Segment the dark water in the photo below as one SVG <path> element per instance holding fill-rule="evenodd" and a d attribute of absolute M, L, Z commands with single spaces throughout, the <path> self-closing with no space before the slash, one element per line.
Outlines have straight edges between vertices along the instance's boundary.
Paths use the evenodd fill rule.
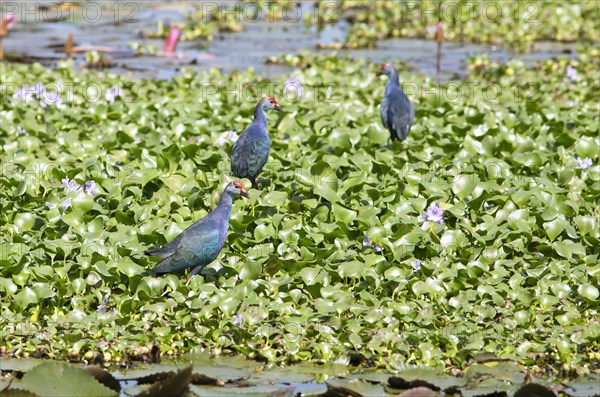
<path fill-rule="evenodd" d="M 183 67 L 198 69 L 218 68 L 226 72 L 251 67 L 261 74 L 268 75 L 288 74 L 292 68 L 264 64 L 265 57 L 283 54 L 295 54 L 302 51 L 330 53 L 330 49 L 317 49 L 317 44 L 343 42 L 350 27 L 344 20 L 320 30 L 303 22 L 302 18 L 279 20 L 273 22 L 244 18 L 244 31 L 239 33 L 217 33 L 213 41 L 198 40 L 179 43 L 177 50 L 187 56 L 182 59 L 148 56 L 135 56 L 130 47 L 131 43 L 153 44 L 158 49 L 162 49 L 163 39 L 144 39 L 144 32 L 155 30 L 158 22 L 162 20 L 166 23 L 182 21 L 185 15 L 201 3 L 187 2 L 137 2 L 115 3 L 107 2 L 85 7 L 72 7 L 65 9 L 35 10 L 34 3 L 30 3 L 27 10 L 16 8 L 15 13 L 20 21 L 10 32 L 4 43 L 5 51 L 11 59 L 27 62 L 37 61 L 49 66 L 66 57 L 63 46 L 69 33 L 74 35 L 74 45 L 96 45 L 113 47 L 118 51 L 109 55 L 115 65 L 110 70 L 123 73 L 129 72 L 136 77 L 147 78 L 168 78 L 177 73 Z M 412 64 L 418 71 L 437 80 L 446 81 L 458 78 L 464 74 L 469 57 L 488 52 L 492 60 L 505 61 L 517 56 L 529 62 L 545 59 L 566 53 L 575 54 L 575 44 L 550 43 L 539 43 L 532 53 L 515 55 L 504 49 L 481 45 L 454 43 L 443 43 L 442 70 L 438 75 L 436 69 L 436 54 L 437 44 L 432 40 L 406 39 L 382 40 L 376 49 L 342 50 L 338 53 L 361 57 L 377 62 L 401 60 Z M 311 14 L 312 10 L 307 3 L 303 3 L 298 12 Z M 79 65 L 84 65 L 84 54 L 74 56 Z M 54 17 L 59 17 L 57 22 L 49 22 Z M 20 3 L 10 3 L 22 7 Z"/>

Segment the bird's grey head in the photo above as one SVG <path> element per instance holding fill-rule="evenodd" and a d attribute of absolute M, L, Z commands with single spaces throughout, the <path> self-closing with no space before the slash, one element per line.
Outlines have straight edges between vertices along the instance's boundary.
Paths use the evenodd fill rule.
<path fill-rule="evenodd" d="M 281 107 L 276 100 L 272 97 L 264 97 L 259 101 L 259 105 L 265 111 L 273 109 L 278 111 L 282 111 Z"/>
<path fill-rule="evenodd" d="M 225 190 L 232 198 L 239 194 L 248 199 L 249 195 L 249 194 L 242 183 L 238 181 L 234 181 L 229 183 L 225 189 Z"/>
<path fill-rule="evenodd" d="M 394 69 L 393 65 L 386 63 L 385 63 L 381 65 L 380 69 L 377 74 L 377 77 L 382 76 L 380 75 L 385 75 L 389 77 L 393 74 Z"/>

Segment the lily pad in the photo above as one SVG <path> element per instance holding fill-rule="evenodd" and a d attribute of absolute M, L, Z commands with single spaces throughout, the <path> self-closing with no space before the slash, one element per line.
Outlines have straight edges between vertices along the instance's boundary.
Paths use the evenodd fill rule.
<path fill-rule="evenodd" d="M 190 385 L 190 391 L 198 397 L 232 397 L 236 396 L 257 397 L 275 396 L 275 393 L 277 393 L 287 388 L 275 385 L 264 385 L 241 387 L 225 387 L 202 385 L 203 386 L 195 385 Z"/>
<path fill-rule="evenodd" d="M 81 369 L 68 364 L 57 362 L 47 362 L 36 366 L 25 374 L 22 379 L 22 388 L 41 397 L 59 396 L 106 397 L 117 396 L 116 392 L 98 382 L 91 374 Z"/>
<path fill-rule="evenodd" d="M 340 397 L 344 396 L 359 397 L 379 397 L 388 396 L 389 394 L 385 392 L 383 385 L 379 384 L 372 384 L 372 383 L 359 380 L 333 379 L 326 382 L 327 388 L 327 392 L 324 396 L 331 397 Z"/>
<path fill-rule="evenodd" d="M 192 383 L 204 385 L 215 385 L 235 382 L 249 378 L 251 374 L 248 370 L 222 366 L 197 366 L 195 365 L 193 369 L 192 378 Z"/>
<path fill-rule="evenodd" d="M 404 389 L 419 387 L 426 387 L 435 391 L 453 389 L 463 387 L 466 383 L 465 379 L 458 378 L 443 374 L 435 369 L 423 367 L 419 367 L 415 368 L 411 368 L 400 371 L 398 375 L 391 376 L 389 379 L 389 385 L 395 388 Z"/>
<path fill-rule="evenodd" d="M 7 371 L 12 371 L 22 373 L 24 373 L 30 370 L 43 363 L 49 362 L 47 361 L 49 360 L 30 358 L 22 358 L 18 359 L 10 358 L 5 359 L 0 359 L 0 371 L 4 372 Z"/>
<path fill-rule="evenodd" d="M 590 374 L 590 376 L 586 378 L 582 378 L 572 381 L 568 382 L 568 387 L 567 392 L 570 396 L 575 397 L 596 397 L 600 396 L 600 374 L 594 373 L 595 374 Z"/>

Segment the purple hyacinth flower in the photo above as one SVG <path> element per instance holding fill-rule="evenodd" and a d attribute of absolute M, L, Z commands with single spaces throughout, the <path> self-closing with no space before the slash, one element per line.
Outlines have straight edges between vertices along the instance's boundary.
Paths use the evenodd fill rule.
<path fill-rule="evenodd" d="M 415 259 L 411 264 L 413 268 L 413 272 L 416 272 L 421 269 L 421 261 L 417 259 Z"/>
<path fill-rule="evenodd" d="M 589 158 L 585 158 L 583 159 L 578 157 L 576 160 L 576 168 L 579 169 L 589 169 L 592 165 L 592 160 Z"/>
<path fill-rule="evenodd" d="M 71 205 L 71 199 L 69 196 L 62 201 L 60 205 L 61 205 L 64 210 L 68 209 Z"/>
<path fill-rule="evenodd" d="M 53 92 L 49 92 L 45 91 L 37 96 L 40 98 L 40 103 L 43 108 L 45 108 L 49 105 L 58 105 L 62 104 L 62 100 L 60 96 L 60 94 Z"/>
<path fill-rule="evenodd" d="M 236 143 L 239 138 L 239 137 L 236 132 L 231 129 L 230 130 L 223 133 L 218 136 L 216 143 L 217 145 L 222 146 L 226 144 L 227 142 Z"/>
<path fill-rule="evenodd" d="M 237 313 L 236 317 L 233 321 L 233 325 L 237 327 L 241 327 L 242 325 L 243 317 L 241 313 Z"/>
<path fill-rule="evenodd" d="M 230 131 L 228 133 L 228 138 L 231 143 L 236 143 L 239 138 L 238 134 L 234 131 L 231 128 Z"/>
<path fill-rule="evenodd" d="M 105 93 L 105 98 L 107 102 L 112 103 L 116 100 L 117 97 L 121 97 L 123 96 L 123 92 L 119 86 L 115 85 L 107 90 L 106 95 Z"/>
<path fill-rule="evenodd" d="M 568 82 L 572 82 L 578 80 L 578 73 L 576 69 L 569 65 L 566 69 L 566 74 L 564 80 L 564 81 Z"/>
<path fill-rule="evenodd" d="M 427 221 L 431 221 L 435 223 L 442 224 L 446 223 L 445 222 L 444 217 L 444 211 L 442 207 L 436 202 L 435 202 L 429 206 L 424 215 L 424 220 Z"/>
<path fill-rule="evenodd" d="M 371 245 L 371 241 L 369 236 L 367 235 L 365 235 L 363 241 L 363 247 L 369 247 Z"/>
<path fill-rule="evenodd" d="M 70 181 L 68 177 L 66 177 L 62 179 L 62 184 L 59 186 L 62 188 L 68 188 L 69 184 Z"/>
<path fill-rule="evenodd" d="M 79 192 L 82 188 L 83 187 L 76 182 L 77 181 L 71 180 L 69 183 L 69 187 L 68 185 L 69 190 L 75 193 Z"/>
<path fill-rule="evenodd" d="M 93 181 L 87 181 L 84 189 L 85 193 L 91 196 L 92 197 L 94 197 L 99 193 L 98 188 L 95 182 Z"/>
<path fill-rule="evenodd" d="M 111 293 L 107 293 L 104 297 L 103 300 L 103 304 L 99 305 L 97 311 L 99 313 L 105 313 L 108 305 L 110 294 Z"/>
<path fill-rule="evenodd" d="M 32 87 L 26 84 L 14 92 L 13 98 L 21 100 L 25 102 L 31 102 L 35 101 L 37 96 L 38 96 L 39 88 L 38 84 Z"/>

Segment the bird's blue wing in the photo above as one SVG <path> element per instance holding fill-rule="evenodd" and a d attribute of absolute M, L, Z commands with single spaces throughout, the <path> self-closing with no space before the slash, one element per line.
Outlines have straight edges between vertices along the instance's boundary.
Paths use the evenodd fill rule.
<path fill-rule="evenodd" d="M 144 254 L 151 256 L 157 256 L 163 258 L 170 256 L 175 252 L 178 247 L 182 237 L 184 233 L 182 233 L 175 238 L 175 239 L 168 243 L 160 247 L 156 248 L 148 249 Z"/>
<path fill-rule="evenodd" d="M 390 99 L 387 95 L 385 96 L 384 96 L 382 101 L 381 103 L 380 114 L 383 126 L 387 129 L 389 129 L 388 122 L 388 111 L 390 107 Z"/>
<path fill-rule="evenodd" d="M 399 89 L 392 91 L 383 98 L 381 112 L 382 121 L 384 125 L 390 132 L 394 138 L 401 140 L 406 139 L 414 120 L 414 108 L 408 97 Z"/>
<path fill-rule="evenodd" d="M 205 266 L 212 262 L 217 256 L 223 247 L 225 240 L 221 229 L 216 221 L 210 216 L 212 212 L 188 228 L 179 235 L 175 240 L 179 239 L 179 244 L 172 254 L 157 264 L 153 269 L 154 273 L 166 273 L 179 270 L 183 270 L 192 267 Z"/>
<path fill-rule="evenodd" d="M 253 179 L 257 177 L 267 160 L 270 152 L 270 138 L 260 130 L 260 126 L 252 124 L 240 137 L 234 146 L 232 153 L 232 172 L 236 177 Z"/>

